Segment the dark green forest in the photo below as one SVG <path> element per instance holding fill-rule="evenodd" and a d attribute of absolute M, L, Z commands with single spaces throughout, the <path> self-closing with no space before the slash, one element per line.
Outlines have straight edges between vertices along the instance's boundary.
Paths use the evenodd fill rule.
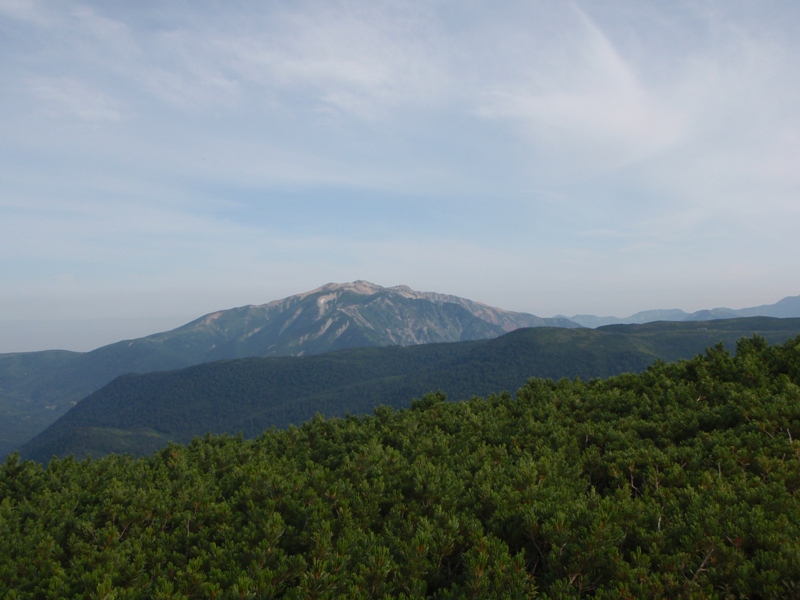
<path fill-rule="evenodd" d="M 756 336 L 739 342 L 735 355 L 718 346 L 690 360 L 654 364 L 644 372 L 588 381 L 532 379 L 517 392 L 451 403 L 440 394 L 428 394 L 400 411 L 384 405 L 367 417 L 315 418 L 300 427 L 268 431 L 252 440 L 222 435 L 196 438 L 185 446 L 172 444 L 145 458 L 115 455 L 96 460 L 54 459 L 45 467 L 12 454 L 0 469 L 0 598 L 527 598 L 799 598 L 800 584 L 800 337 L 775 346 Z"/>

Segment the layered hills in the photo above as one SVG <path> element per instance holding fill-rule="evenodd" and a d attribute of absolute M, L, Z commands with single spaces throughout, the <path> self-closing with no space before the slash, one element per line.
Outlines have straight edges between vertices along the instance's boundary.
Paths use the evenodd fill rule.
<path fill-rule="evenodd" d="M 594 315 L 574 315 L 568 319 L 583 326 L 592 328 L 612 324 L 640 324 L 658 321 L 701 321 L 762 316 L 781 318 L 800 318 L 800 295 L 787 297 L 774 304 L 738 309 L 722 308 L 706 309 L 690 313 L 677 309 L 650 310 L 638 312 L 628 317 L 620 318 L 613 316 L 601 317 Z"/>
<path fill-rule="evenodd" d="M 272 426 L 283 427 L 304 422 L 318 413 L 329 416 L 370 413 L 377 405 L 407 406 L 413 398 L 438 389 L 455 399 L 520 388 L 530 377 L 579 377 L 586 379 L 642 371 L 658 359 L 669 361 L 693 356 L 720 342 L 732 347 L 738 339 L 758 333 L 774 344 L 800 334 L 800 319 L 749 318 L 720 321 L 607 326 L 599 329 L 530 328 L 518 330 L 491 340 L 398 347 L 351 349 L 314 356 L 226 360 L 170 372 L 125 375 L 87 397 L 45 431 L 21 448 L 23 456 L 45 461 L 54 455 L 102 455 L 111 452 L 147 453 L 171 441 L 184 442 L 204 433 L 241 432 L 249 438 Z"/>
<path fill-rule="evenodd" d="M 10 452 L 43 430 L 83 398 L 122 374 L 171 370 L 223 359 L 312 355 L 349 348 L 408 345 L 490 339 L 522 327 L 579 327 L 564 318 L 545 319 L 530 314 L 507 311 L 455 296 L 429 292 L 417 292 L 406 286 L 387 288 L 364 281 L 341 284 L 331 283 L 311 291 L 261 305 L 252 305 L 211 313 L 174 330 L 108 345 L 86 353 L 51 351 L 0 355 L 0 456 Z"/>

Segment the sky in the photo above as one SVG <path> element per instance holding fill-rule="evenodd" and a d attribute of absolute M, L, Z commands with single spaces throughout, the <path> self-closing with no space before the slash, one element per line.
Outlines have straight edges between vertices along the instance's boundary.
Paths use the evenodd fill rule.
<path fill-rule="evenodd" d="M 58 348 L 85 351 L 110 342 L 170 329 L 212 311 L 281 298 L 329 283 L 357 280 L 448 293 L 539 316 L 586 314 L 626 316 L 641 310 L 755 306 L 800 293 L 800 2 L 790 1 L 555 1 L 401 0 L 93 2 L 0 0 L 0 353 Z"/>

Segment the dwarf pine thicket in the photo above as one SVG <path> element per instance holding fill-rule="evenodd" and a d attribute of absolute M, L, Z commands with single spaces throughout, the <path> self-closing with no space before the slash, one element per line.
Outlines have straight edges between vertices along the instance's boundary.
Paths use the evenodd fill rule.
<path fill-rule="evenodd" d="M 267 432 L 252 441 L 226 436 L 196 439 L 187 446 L 172 445 L 142 460 L 113 455 L 99 460 L 52 460 L 46 468 L 11 456 L 0 469 L 0 596 L 7 598 L 86 597 L 109 598 L 256 598 L 407 597 L 464 598 L 571 597 L 800 598 L 800 337 L 774 347 L 757 337 L 740 341 L 735 356 L 718 347 L 691 360 L 653 366 L 643 373 L 587 382 L 531 379 L 519 392 L 452 404 L 436 393 L 414 402 L 409 410 L 376 409 L 372 417 L 312 420 L 299 428 Z"/>

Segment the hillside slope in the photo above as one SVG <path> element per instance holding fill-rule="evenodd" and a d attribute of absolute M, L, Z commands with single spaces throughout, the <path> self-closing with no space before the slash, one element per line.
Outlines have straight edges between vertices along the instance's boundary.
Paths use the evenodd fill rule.
<path fill-rule="evenodd" d="M 625 372 L 640 372 L 658 359 L 671 361 L 692 356 L 721 341 L 731 347 L 742 337 L 759 333 L 772 343 L 800 335 L 800 319 L 754 318 L 706 323 L 658 323 L 636 326 L 611 326 L 595 330 L 548 328 L 521 329 L 492 340 L 404 347 L 357 349 L 306 357 L 232 360 L 200 365 L 172 372 L 122 376 L 83 400 L 57 422 L 21 448 L 23 456 L 46 462 L 52 455 L 102 455 L 112 452 L 147 453 L 171 441 L 184 442 L 204 433 L 240 432 L 251 438 L 270 426 L 283 427 L 304 422 L 318 413 L 329 416 L 369 413 L 380 403 L 400 407 L 430 391 L 441 390 L 455 400 L 502 390 L 516 391 L 529 377 L 574 378 L 606 377 Z"/>

